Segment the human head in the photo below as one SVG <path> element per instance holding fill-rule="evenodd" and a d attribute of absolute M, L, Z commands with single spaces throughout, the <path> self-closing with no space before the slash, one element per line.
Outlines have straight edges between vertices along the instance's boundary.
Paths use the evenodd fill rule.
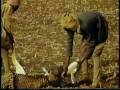
<path fill-rule="evenodd" d="M 78 27 L 80 26 L 78 21 L 77 17 L 73 16 L 75 15 L 70 14 L 66 14 L 62 16 L 61 20 L 60 24 L 61 23 L 62 28 L 64 28 L 66 30 L 71 30 L 75 32 L 77 32 Z"/>

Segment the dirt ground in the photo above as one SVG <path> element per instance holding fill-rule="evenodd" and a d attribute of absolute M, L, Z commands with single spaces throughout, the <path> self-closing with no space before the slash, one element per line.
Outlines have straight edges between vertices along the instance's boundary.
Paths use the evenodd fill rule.
<path fill-rule="evenodd" d="M 103 14 L 107 19 L 109 23 L 109 36 L 102 54 L 101 56 L 102 62 L 103 81 L 102 81 L 104 89 L 105 88 L 118 88 L 118 78 L 117 74 L 119 73 L 118 69 L 119 51 L 119 45 L 118 40 L 119 42 L 119 38 L 118 19 L 119 21 L 118 12 L 119 12 L 118 7 L 118 0 L 21 0 L 23 1 L 18 11 L 15 13 L 14 18 L 15 16 L 15 21 L 13 21 L 13 34 L 15 38 L 16 44 L 16 53 L 17 59 L 21 64 L 24 68 L 27 73 L 38 73 L 42 72 L 42 67 L 46 67 L 48 69 L 53 69 L 57 66 L 59 66 L 63 65 L 63 61 L 65 60 L 65 56 L 66 38 L 66 34 L 62 28 L 61 27 L 59 22 L 61 15 L 67 12 L 78 14 L 87 11 L 97 11 L 103 13 Z M 79 57 L 79 46 L 81 42 L 80 37 L 79 35 L 75 35 L 73 56 L 71 62 L 74 60 Z M 92 60 L 89 60 L 89 72 L 91 76 L 90 76 L 92 79 L 92 70 L 93 64 Z M 81 79 L 81 74 L 82 73 L 78 72 L 76 77 L 78 81 Z M 111 78 L 115 73 L 116 75 L 113 79 Z M 109 80 L 105 82 L 106 79 L 111 79 Z"/>

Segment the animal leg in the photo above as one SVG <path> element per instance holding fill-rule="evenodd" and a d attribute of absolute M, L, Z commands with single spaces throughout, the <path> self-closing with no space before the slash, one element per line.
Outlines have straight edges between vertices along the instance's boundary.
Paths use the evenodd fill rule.
<path fill-rule="evenodd" d="M 11 72 L 10 71 L 9 60 L 8 62 L 9 58 L 8 55 L 8 51 L 2 48 L 1 49 L 1 55 L 3 63 L 5 69 L 5 73 Z"/>

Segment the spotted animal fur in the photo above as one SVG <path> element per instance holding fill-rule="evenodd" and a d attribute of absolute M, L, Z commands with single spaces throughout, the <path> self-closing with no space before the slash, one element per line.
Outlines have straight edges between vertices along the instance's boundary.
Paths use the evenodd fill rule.
<path fill-rule="evenodd" d="M 1 88 L 4 89 L 14 89 L 13 79 L 14 77 L 13 73 L 4 73 L 6 74 L 2 75 L 1 82 Z"/>
<path fill-rule="evenodd" d="M 15 74 L 11 73 L 7 75 L 6 74 L 6 78 L 5 76 L 3 80 L 4 83 L 2 85 L 3 87 L 1 88 L 7 89 L 5 88 L 10 89 L 38 89 L 43 88 L 49 85 L 53 85 L 60 82 L 58 81 L 60 80 L 58 76 L 53 74 L 48 75 L 50 76 L 45 76 L 42 74 L 27 74 L 29 75 Z"/>
<path fill-rule="evenodd" d="M 48 78 L 42 75 L 22 75 L 18 74 L 20 75 L 16 74 L 14 78 L 14 87 L 17 89 L 28 89 L 28 88 L 32 89 L 30 88 L 34 89 L 43 88 L 41 87 L 47 86 L 48 82 L 49 82 Z"/>

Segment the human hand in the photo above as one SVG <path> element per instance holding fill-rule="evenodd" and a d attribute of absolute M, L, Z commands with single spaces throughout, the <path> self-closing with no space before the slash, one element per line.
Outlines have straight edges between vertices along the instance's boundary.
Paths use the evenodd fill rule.
<path fill-rule="evenodd" d="M 64 78 L 67 74 L 68 69 L 68 65 L 66 64 L 65 63 L 64 69 L 61 75 L 62 78 Z"/>

